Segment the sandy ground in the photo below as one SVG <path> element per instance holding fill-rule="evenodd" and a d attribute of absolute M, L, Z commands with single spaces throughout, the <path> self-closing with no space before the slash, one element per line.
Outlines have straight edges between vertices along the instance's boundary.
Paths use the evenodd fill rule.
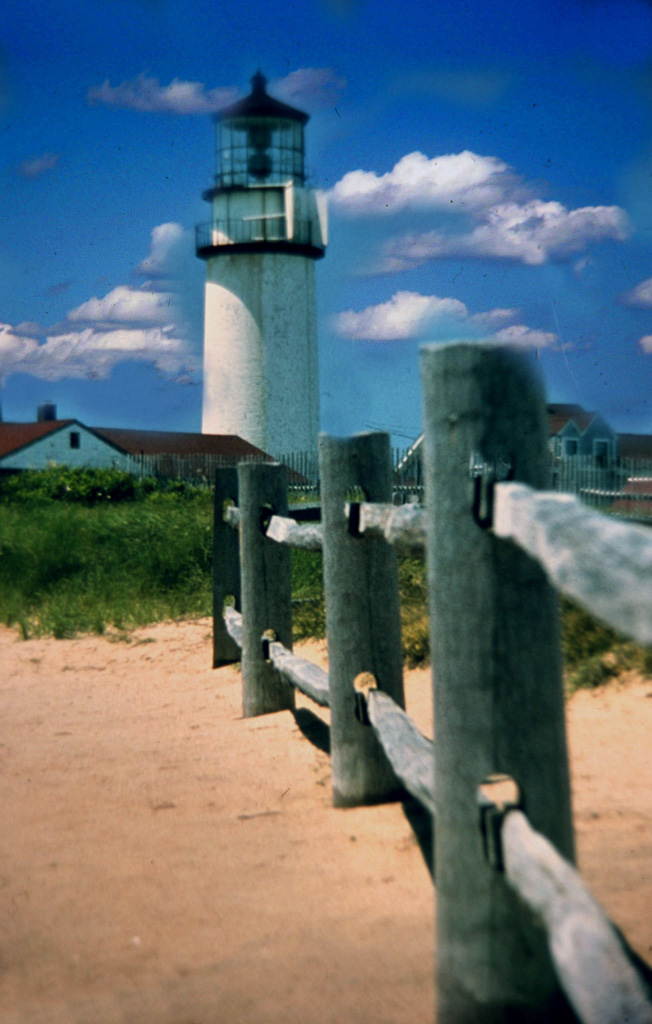
<path fill-rule="evenodd" d="M 251 720 L 241 719 L 239 674 L 232 669 L 210 670 L 210 621 L 159 624 L 136 632 L 129 643 L 115 638 L 20 641 L 14 632 L 0 627 L 0 1023 L 7 1024 L 334 1024 L 341 1021 L 410 1024 L 433 1021 L 433 894 L 431 880 L 413 829 L 401 804 L 343 811 L 331 808 L 329 758 L 321 748 L 327 714 L 300 699 L 297 718 L 288 712 Z M 590 887 L 642 957 L 652 958 L 652 683 L 633 679 L 620 686 L 575 695 L 568 708 L 579 862 Z M 429 673 L 408 673 L 408 708 L 425 732 L 430 726 Z M 324 645 L 302 645 L 307 657 L 324 662 Z"/>

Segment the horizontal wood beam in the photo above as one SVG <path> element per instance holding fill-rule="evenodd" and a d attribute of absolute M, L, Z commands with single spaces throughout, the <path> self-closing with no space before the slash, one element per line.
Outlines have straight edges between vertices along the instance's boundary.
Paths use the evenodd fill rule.
<path fill-rule="evenodd" d="M 277 641 L 268 641 L 267 656 L 274 666 L 285 679 L 320 706 L 328 707 L 330 703 L 329 684 L 328 673 L 308 660 L 300 658 Z"/>
<path fill-rule="evenodd" d="M 399 506 L 380 503 L 347 503 L 346 511 L 352 531 L 356 534 L 383 538 L 397 549 L 398 553 L 414 557 L 420 557 L 424 555 L 426 539 L 425 510 L 423 506 L 416 504 L 406 504 Z"/>
<path fill-rule="evenodd" d="M 564 859 L 546 838 L 534 830 L 522 812 L 514 809 L 506 815 L 502 828 L 503 859 L 507 881 L 542 922 L 547 930 L 550 951 L 559 980 L 582 1024 L 652 1024 L 652 1006 L 648 1001 L 640 978 L 628 959 L 613 927 L 576 869 Z"/>
<path fill-rule="evenodd" d="M 321 550 L 323 538 L 321 523 L 297 522 L 292 518 L 279 516 L 271 516 L 266 532 L 266 538 L 293 548 L 309 550 Z"/>
<path fill-rule="evenodd" d="M 434 744 L 421 733 L 412 719 L 389 695 L 377 689 L 370 689 L 366 698 L 369 720 L 397 777 L 403 784 L 408 792 L 413 796 L 434 816 L 435 811 L 434 794 Z"/>
<path fill-rule="evenodd" d="M 646 527 L 623 523 L 611 517 L 588 509 L 576 498 L 570 495 L 538 491 L 519 483 L 500 483 L 495 486 L 494 499 L 493 532 L 496 536 L 511 540 L 538 561 L 556 587 L 605 622 L 643 644 L 652 645 L 652 532 Z"/>

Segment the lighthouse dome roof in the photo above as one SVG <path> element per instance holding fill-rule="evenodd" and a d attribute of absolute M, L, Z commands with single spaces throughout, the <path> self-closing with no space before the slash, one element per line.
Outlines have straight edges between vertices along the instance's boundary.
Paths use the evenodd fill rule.
<path fill-rule="evenodd" d="M 266 90 L 267 80 L 259 70 L 251 79 L 252 91 L 248 96 L 224 108 L 216 113 L 215 120 L 220 121 L 246 117 L 273 117 L 296 121 L 305 125 L 309 119 L 308 114 L 278 100 L 268 94 Z"/>

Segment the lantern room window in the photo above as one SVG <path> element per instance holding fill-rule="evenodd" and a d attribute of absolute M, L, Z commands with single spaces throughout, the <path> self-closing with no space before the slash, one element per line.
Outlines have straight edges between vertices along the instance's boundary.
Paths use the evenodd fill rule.
<path fill-rule="evenodd" d="M 282 184 L 292 180 L 299 185 L 305 184 L 303 126 L 295 121 L 262 116 L 221 121 L 217 127 L 217 165 L 216 184 L 219 188 L 242 187 L 254 187 L 261 184 Z"/>

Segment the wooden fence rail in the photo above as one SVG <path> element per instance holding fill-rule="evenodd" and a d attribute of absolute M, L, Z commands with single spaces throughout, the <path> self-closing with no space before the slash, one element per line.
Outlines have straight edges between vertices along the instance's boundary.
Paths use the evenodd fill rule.
<path fill-rule="evenodd" d="M 511 539 L 541 564 L 554 584 L 566 595 L 578 601 L 601 619 L 643 644 L 652 644 L 652 532 L 648 527 L 629 524 L 587 509 L 577 498 L 565 494 L 541 493 L 518 483 L 499 483 L 495 487 L 493 525 L 495 536 Z"/>
<path fill-rule="evenodd" d="M 548 466 L 543 393 L 524 355 L 473 343 L 425 348 L 423 356 L 426 506 L 393 506 L 389 438 L 376 434 L 320 439 L 321 522 L 310 512 L 288 514 L 286 467 L 250 464 L 217 473 L 216 492 L 215 665 L 241 657 L 245 716 L 294 707 L 295 688 L 330 710 L 333 804 L 349 806 L 394 799 L 407 791 L 434 815 L 437 904 L 437 995 L 439 1024 L 496 1024 L 501 1021 L 652 1024 L 652 1007 L 646 985 L 619 937 L 575 870 L 555 585 L 644 643 L 652 641 L 652 538 L 648 530 L 607 521 L 570 498 L 545 492 Z M 416 556 L 427 555 L 435 721 L 435 742 L 423 737 L 404 709 L 396 552 Z M 323 551 L 329 666 L 328 673 L 292 653 L 289 547 Z"/>

